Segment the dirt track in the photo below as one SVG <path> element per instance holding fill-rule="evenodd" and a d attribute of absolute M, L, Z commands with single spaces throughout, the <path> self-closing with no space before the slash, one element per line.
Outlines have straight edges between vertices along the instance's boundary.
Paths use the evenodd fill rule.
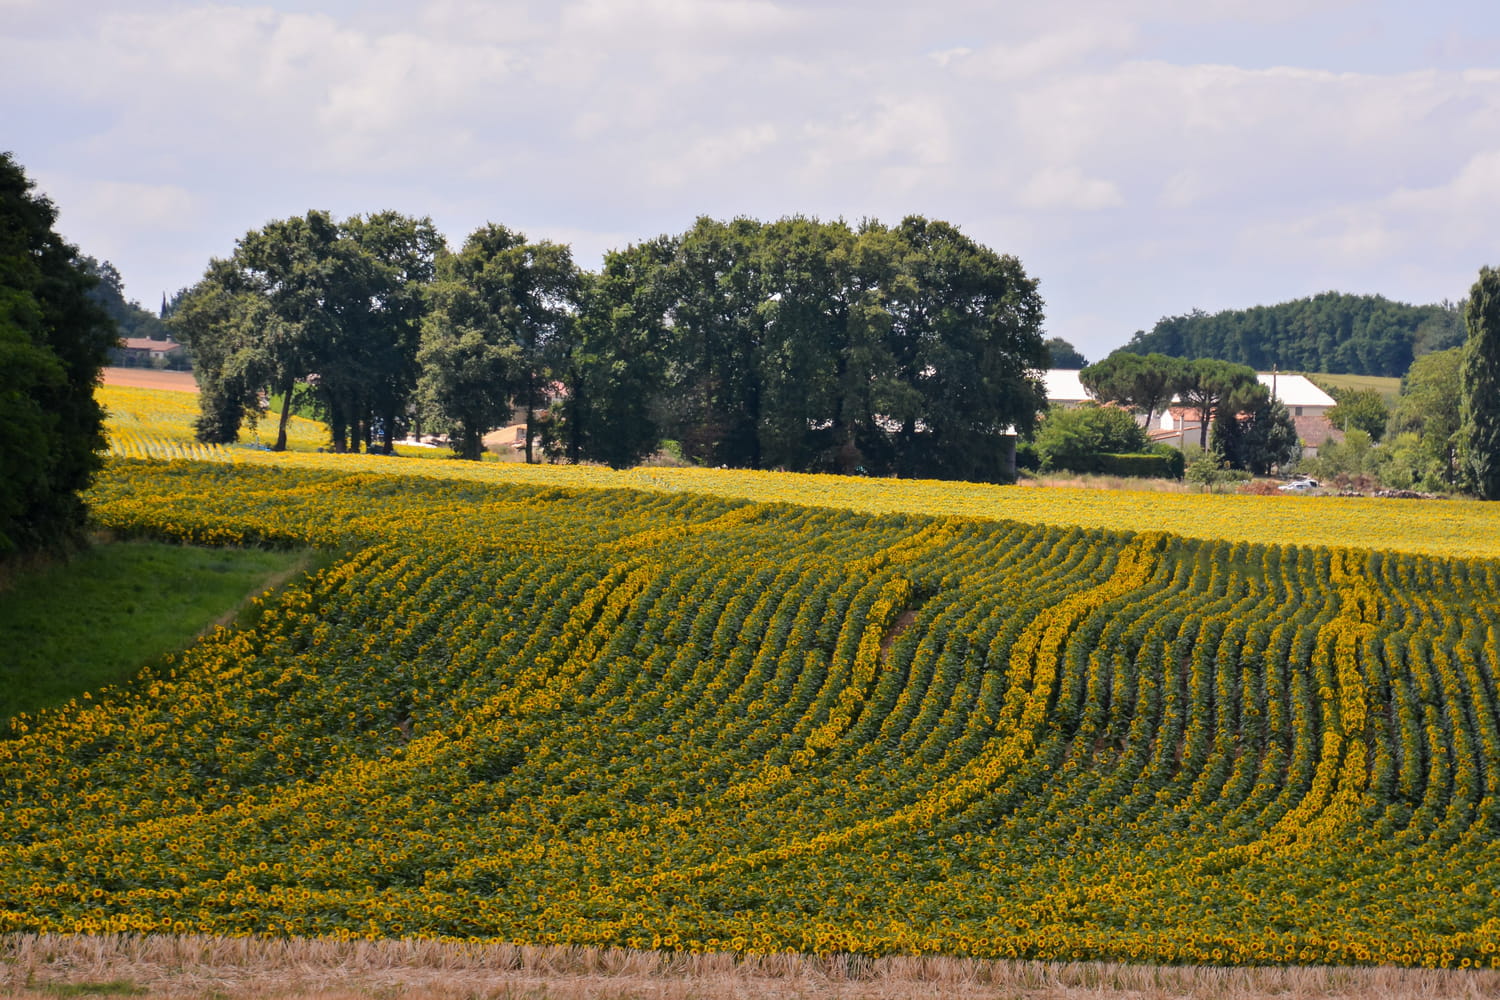
<path fill-rule="evenodd" d="M 190 372 L 166 371 L 144 368 L 106 367 L 103 370 L 103 381 L 105 385 L 153 389 L 197 393 L 199 388 Z"/>

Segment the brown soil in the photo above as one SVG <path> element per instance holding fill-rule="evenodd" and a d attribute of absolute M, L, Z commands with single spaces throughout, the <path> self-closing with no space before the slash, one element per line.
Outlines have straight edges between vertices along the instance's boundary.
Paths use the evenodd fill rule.
<path fill-rule="evenodd" d="M 917 609 L 906 609 L 899 614 L 897 618 L 883 636 L 880 645 L 880 656 L 883 662 L 886 659 L 893 644 L 915 621 L 917 617 Z"/>
<path fill-rule="evenodd" d="M 192 374 L 188 372 L 170 371 L 142 368 L 107 367 L 103 369 L 104 385 L 198 393 L 198 387 Z"/>

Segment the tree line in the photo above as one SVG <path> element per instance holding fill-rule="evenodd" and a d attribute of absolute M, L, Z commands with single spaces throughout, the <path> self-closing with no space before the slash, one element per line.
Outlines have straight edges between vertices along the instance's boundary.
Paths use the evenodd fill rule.
<path fill-rule="evenodd" d="M 1184 358 L 1210 358 L 1244 364 L 1260 370 L 1273 369 L 1401 377 L 1417 357 L 1463 344 L 1466 334 L 1463 303 L 1412 306 L 1375 295 L 1355 295 L 1330 292 L 1279 304 L 1210 314 L 1200 310 L 1159 320 L 1150 332 L 1137 331 L 1124 349 L 1137 354 L 1157 353 Z"/>
<path fill-rule="evenodd" d="M 342 220 L 316 210 L 250 231 L 174 304 L 170 324 L 193 354 L 203 402 L 197 432 L 205 442 L 231 442 L 266 393 L 289 400 L 301 392 L 329 423 L 334 450 L 385 449 L 414 426 L 447 434 L 457 455 L 478 459 L 486 431 L 523 420 L 526 456 L 629 466 L 673 440 L 690 461 L 734 467 L 996 480 L 1009 474 L 1001 434 L 1031 431 L 1046 400 L 1037 372 L 1048 365 L 1041 296 L 1017 259 L 983 247 L 946 222 L 911 216 L 894 226 L 792 217 L 775 221 L 698 219 L 690 229 L 609 252 L 597 274 L 577 267 L 569 248 L 488 223 L 451 252 L 429 221 L 386 212 Z M 274 447 L 285 448 L 286 404 Z"/>

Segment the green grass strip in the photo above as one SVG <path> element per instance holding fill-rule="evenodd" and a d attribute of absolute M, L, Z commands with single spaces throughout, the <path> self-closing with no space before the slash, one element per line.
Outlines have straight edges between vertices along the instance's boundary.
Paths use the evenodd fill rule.
<path fill-rule="evenodd" d="M 129 679 L 147 661 L 187 645 L 199 632 L 217 621 L 228 621 L 246 599 L 297 569 L 307 559 L 306 553 L 188 546 L 150 542 L 130 541 L 99 544 L 67 562 L 24 571 L 0 595 L 0 720 L 62 704 L 82 693 Z"/>

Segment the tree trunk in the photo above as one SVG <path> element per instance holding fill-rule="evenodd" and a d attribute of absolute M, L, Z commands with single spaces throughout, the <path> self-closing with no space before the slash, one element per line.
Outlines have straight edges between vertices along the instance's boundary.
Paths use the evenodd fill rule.
<path fill-rule="evenodd" d="M 337 400 L 331 400 L 330 407 L 329 423 L 331 434 L 331 445 L 335 454 L 344 454 L 347 450 L 347 430 L 345 412 Z"/>
<path fill-rule="evenodd" d="M 394 433 L 396 421 L 395 409 L 392 405 L 381 415 L 382 423 L 382 450 L 386 455 L 394 454 Z"/>
<path fill-rule="evenodd" d="M 750 435 L 750 465 L 752 469 L 758 470 L 762 467 L 761 424 L 761 389 L 759 379 L 751 377 L 747 401 L 749 411 L 748 416 Z"/>
<path fill-rule="evenodd" d="M 463 447 L 462 456 L 465 460 L 480 461 L 482 456 L 483 436 L 475 424 L 465 423 L 461 430 Z"/>
<path fill-rule="evenodd" d="M 575 465 L 580 461 L 582 432 L 580 414 L 584 407 L 581 379 L 576 381 L 565 403 L 569 413 L 567 451 L 568 462 Z"/>
<path fill-rule="evenodd" d="M 534 422 L 535 372 L 529 369 L 527 374 L 525 406 L 526 419 L 525 424 L 525 464 L 533 464 L 533 449 L 532 445 Z"/>
<path fill-rule="evenodd" d="M 296 381 L 289 375 L 284 380 L 282 387 L 282 411 L 279 419 L 277 439 L 272 451 L 285 452 L 287 445 L 287 429 L 292 407 L 292 396 Z"/>

